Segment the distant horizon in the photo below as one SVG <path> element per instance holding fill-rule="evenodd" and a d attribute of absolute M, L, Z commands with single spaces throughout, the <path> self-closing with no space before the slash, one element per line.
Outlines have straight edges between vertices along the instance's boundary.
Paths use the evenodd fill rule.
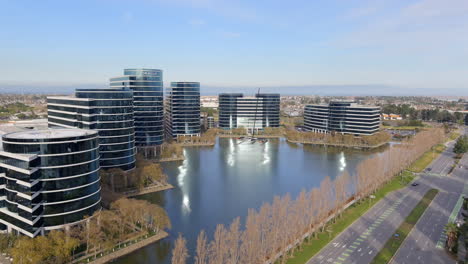
<path fill-rule="evenodd" d="M 295 95 L 344 96 L 433 96 L 468 97 L 468 89 L 460 88 L 446 88 L 442 89 L 428 88 L 404 88 L 392 86 L 376 84 L 348 85 L 295 85 L 261 86 L 224 86 L 204 85 L 201 82 L 201 95 L 217 95 L 220 93 L 234 93 L 255 94 L 258 88 L 265 93 L 279 93 L 284 96 L 291 95 Z M 74 89 L 87 88 L 107 88 L 110 86 L 106 83 L 71 84 L 10 84 L 0 84 L 0 94 L 56 94 L 65 95 L 74 93 Z M 164 87 L 169 87 L 168 83 Z"/>
<path fill-rule="evenodd" d="M 125 68 L 162 69 L 164 81 L 188 80 L 199 81 L 206 89 L 203 93 L 210 94 L 236 89 L 266 88 L 292 94 L 369 95 L 468 95 L 468 1 L 459 0 L 439 1 L 430 0 L 328 1 L 279 1 L 157 0 L 129 0 L 27 1 L 3 1 L 0 23 L 4 25 L 0 45 L 0 92 L 12 91 L 16 88 L 38 92 L 44 87 L 46 92 L 63 89 L 70 91 L 69 87 L 90 86 L 107 87 L 109 78 L 122 75 Z"/>

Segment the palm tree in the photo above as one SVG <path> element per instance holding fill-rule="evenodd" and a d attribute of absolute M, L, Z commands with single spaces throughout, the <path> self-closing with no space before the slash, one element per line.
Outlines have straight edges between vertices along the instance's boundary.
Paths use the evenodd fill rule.
<path fill-rule="evenodd" d="M 447 236 L 447 246 L 450 252 L 453 248 L 456 244 L 456 242 L 458 234 L 458 229 L 457 225 L 453 222 L 449 222 L 445 227 L 445 233 Z"/>

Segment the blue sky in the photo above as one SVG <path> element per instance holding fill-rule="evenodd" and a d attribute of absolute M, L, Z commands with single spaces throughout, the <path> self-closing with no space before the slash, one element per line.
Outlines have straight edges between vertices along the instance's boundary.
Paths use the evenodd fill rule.
<path fill-rule="evenodd" d="M 405 89 L 456 89 L 468 93 L 468 0 L 379 0 L 367 1 L 339 0 L 317 1 L 275 0 L 235 1 L 213 0 L 117 0 L 43 1 L 0 0 L 0 85 L 106 85 L 109 77 L 121 75 L 123 67 L 143 67 L 164 69 L 164 81 L 199 81 L 204 85 L 214 87 L 340 85 L 381 85 Z"/>

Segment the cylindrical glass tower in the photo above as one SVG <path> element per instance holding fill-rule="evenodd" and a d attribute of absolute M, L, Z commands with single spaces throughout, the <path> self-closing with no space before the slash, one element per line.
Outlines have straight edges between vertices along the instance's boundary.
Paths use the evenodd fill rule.
<path fill-rule="evenodd" d="M 99 148 L 98 135 L 96 131 L 76 129 L 51 129 L 16 132 L 2 135 L 3 150 L 0 154 L 0 187 L 0 196 L 5 196 L 0 201 L 0 221 L 10 231 L 14 230 L 31 237 L 41 234 L 43 230 L 49 230 L 59 228 L 82 221 L 85 216 L 90 216 L 100 208 Z"/>

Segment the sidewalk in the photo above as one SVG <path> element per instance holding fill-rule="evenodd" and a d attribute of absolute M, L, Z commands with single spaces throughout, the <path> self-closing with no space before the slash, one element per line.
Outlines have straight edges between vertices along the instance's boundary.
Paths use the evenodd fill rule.
<path fill-rule="evenodd" d="M 156 242 L 168 236 L 168 234 L 164 231 L 159 231 L 159 233 L 154 235 L 147 238 L 142 239 L 138 241 L 138 239 L 128 241 L 123 244 L 128 246 L 121 248 L 106 255 L 102 256 L 102 251 L 97 254 L 98 258 L 94 259 L 95 254 L 93 253 L 83 256 L 71 262 L 75 264 L 80 263 L 85 263 L 102 264 L 123 256 L 128 254 L 134 251 Z"/>
<path fill-rule="evenodd" d="M 0 264 L 9 264 L 12 262 L 8 259 L 7 258 L 7 257 L 2 254 L 4 253 L 0 254 Z"/>
<path fill-rule="evenodd" d="M 127 197 L 133 197 L 149 193 L 157 192 L 174 188 L 172 184 L 166 183 L 168 184 L 155 184 L 144 188 L 140 190 L 134 189 L 136 190 L 127 191 L 123 193 L 122 194 Z"/>

